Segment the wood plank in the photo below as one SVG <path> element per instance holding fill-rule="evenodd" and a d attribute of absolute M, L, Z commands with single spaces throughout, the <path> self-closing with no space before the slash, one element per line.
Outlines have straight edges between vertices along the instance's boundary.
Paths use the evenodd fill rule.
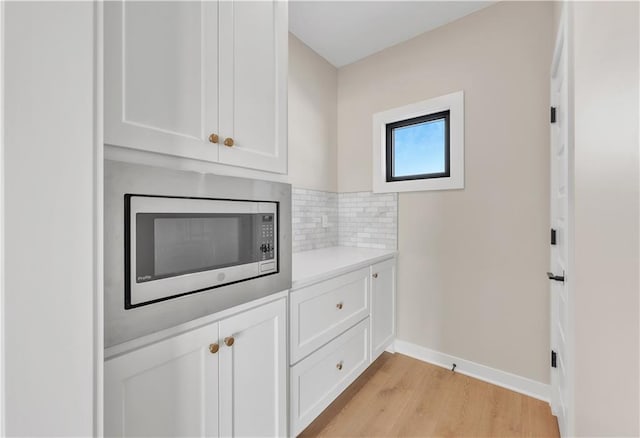
<path fill-rule="evenodd" d="M 364 436 L 388 436 L 398 417 L 409 401 L 415 390 L 415 386 L 414 382 L 418 381 L 423 377 L 426 370 L 423 368 L 415 366 L 415 360 L 405 356 L 401 358 L 403 368 L 395 370 L 391 374 L 390 378 L 386 381 L 383 387 L 369 402 L 367 411 L 368 415 L 364 416 L 365 422 L 359 430 L 357 435 Z"/>
<path fill-rule="evenodd" d="M 367 391 L 374 392 L 384 379 L 388 378 L 388 374 L 382 369 L 389 363 L 390 355 L 377 360 L 360 376 L 330 405 L 325 409 L 321 415 L 302 432 L 299 436 L 331 436 L 332 430 L 332 425 L 336 422 L 342 423 L 342 417 L 349 417 L 354 409 L 357 411 L 358 406 L 352 407 L 351 401 L 357 394 L 359 399 L 366 397 Z"/>
<path fill-rule="evenodd" d="M 547 403 L 530 397 L 399 354 L 385 353 L 377 360 L 299 436 L 304 437 L 373 436 L 396 436 L 400 437 L 431 436 L 455 437 L 459 436 L 546 437 L 559 437 L 557 422 Z"/>
<path fill-rule="evenodd" d="M 347 436 L 358 436 L 362 435 L 362 429 L 366 427 L 367 423 L 375 413 L 375 409 L 370 409 L 362 410 L 361 405 L 370 406 L 389 386 L 389 381 L 394 378 L 394 374 L 403 373 L 410 363 L 404 361 L 395 361 L 390 357 L 362 388 L 355 396 L 351 402 L 347 404 L 335 421 L 321 436 L 334 436 L 338 435 Z"/>

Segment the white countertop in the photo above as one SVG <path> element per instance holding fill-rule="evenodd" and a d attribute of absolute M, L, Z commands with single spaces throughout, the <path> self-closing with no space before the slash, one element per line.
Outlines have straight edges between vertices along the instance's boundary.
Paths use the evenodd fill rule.
<path fill-rule="evenodd" d="M 347 247 L 331 247 L 314 250 L 294 253 L 292 257 L 292 289 L 297 289 L 303 286 L 327 279 L 392 257 L 396 255 L 397 251 L 393 250 Z"/>

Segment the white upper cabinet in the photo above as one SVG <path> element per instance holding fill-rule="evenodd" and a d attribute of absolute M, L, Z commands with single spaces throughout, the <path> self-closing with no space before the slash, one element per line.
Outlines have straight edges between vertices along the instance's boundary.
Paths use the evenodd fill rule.
<path fill-rule="evenodd" d="M 220 147 L 220 162 L 281 173 L 287 172 L 287 64 L 288 44 L 287 3 L 282 1 L 223 1 L 219 3 L 220 23 L 220 131 L 223 136 L 234 138 L 234 147 Z"/>
<path fill-rule="evenodd" d="M 279 173 L 287 172 L 286 86 L 287 70 L 287 7 L 284 1 L 139 1 L 105 2 L 105 49 L 104 57 L 105 143 L 135 149 Z"/>
<path fill-rule="evenodd" d="M 211 2 L 160 2 L 127 1 L 123 2 L 104 2 L 105 35 L 104 63 L 105 71 L 104 91 L 105 111 L 105 143 L 167 154 L 192 157 L 212 161 L 218 161 L 218 145 L 207 142 L 209 134 L 218 131 L 218 33 L 216 24 L 218 20 L 218 4 Z"/>

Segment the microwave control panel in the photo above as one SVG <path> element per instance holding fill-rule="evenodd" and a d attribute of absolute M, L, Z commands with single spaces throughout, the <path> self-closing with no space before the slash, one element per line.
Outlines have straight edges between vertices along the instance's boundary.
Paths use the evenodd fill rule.
<path fill-rule="evenodd" d="M 261 218 L 260 233 L 260 242 L 261 260 L 269 260 L 275 258 L 275 223 L 273 214 L 263 214 Z"/>

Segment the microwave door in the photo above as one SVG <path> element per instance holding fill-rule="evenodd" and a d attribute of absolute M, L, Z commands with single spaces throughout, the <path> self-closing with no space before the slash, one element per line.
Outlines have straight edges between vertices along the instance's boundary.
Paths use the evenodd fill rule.
<path fill-rule="evenodd" d="M 136 281 L 142 282 L 218 269 L 255 262 L 257 258 L 254 254 L 252 216 L 247 214 L 166 214 L 144 213 L 137 215 L 138 244 Z"/>
<path fill-rule="evenodd" d="M 124 307 L 129 308 L 257 277 L 277 270 L 276 263 L 265 263 L 275 258 L 275 224 L 276 206 L 267 205 L 266 209 L 272 209 L 273 213 L 259 213 L 255 210 L 265 210 L 254 202 L 238 202 L 230 206 L 233 201 L 199 200 L 170 198 L 168 205 L 161 205 L 165 211 L 159 213 L 151 211 L 159 206 L 138 204 L 148 204 L 149 198 L 140 197 L 141 203 L 132 197 L 131 216 L 130 256 L 132 260 Z"/>
<path fill-rule="evenodd" d="M 226 267 L 250 262 L 251 249 L 246 247 L 243 237 L 250 233 L 250 222 L 245 218 L 235 216 L 227 217 L 214 216 L 202 217 L 187 217 L 154 218 L 154 244 L 155 248 L 153 264 L 156 275 L 179 275 Z"/>

